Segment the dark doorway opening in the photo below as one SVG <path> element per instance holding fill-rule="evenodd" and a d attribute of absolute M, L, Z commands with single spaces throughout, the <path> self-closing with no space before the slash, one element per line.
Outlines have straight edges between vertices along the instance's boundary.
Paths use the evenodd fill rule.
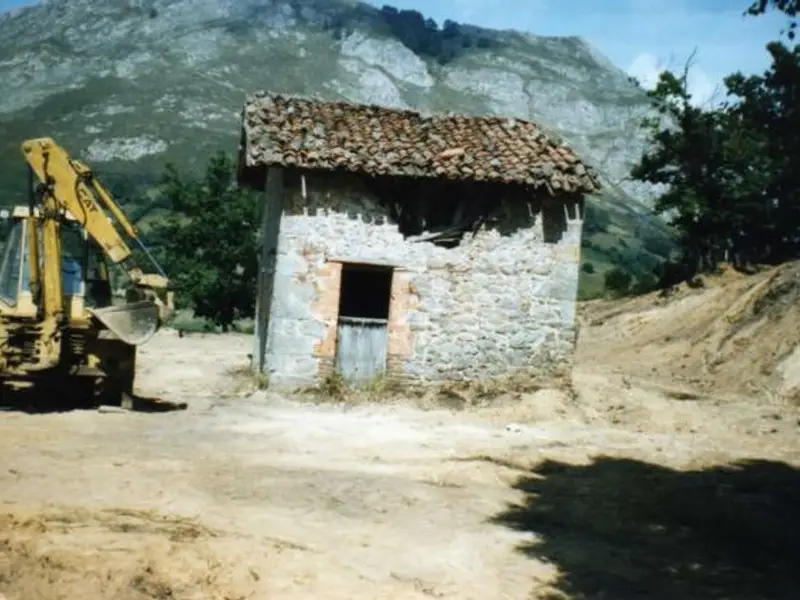
<path fill-rule="evenodd" d="M 336 369 L 346 380 L 358 382 L 368 381 L 385 374 L 387 361 L 388 321 L 393 270 L 389 268 L 371 265 L 342 264 L 337 334 Z"/>
<path fill-rule="evenodd" d="M 370 265 L 342 264 L 339 310 L 339 316 L 364 319 L 388 320 L 393 269 L 388 267 Z"/>

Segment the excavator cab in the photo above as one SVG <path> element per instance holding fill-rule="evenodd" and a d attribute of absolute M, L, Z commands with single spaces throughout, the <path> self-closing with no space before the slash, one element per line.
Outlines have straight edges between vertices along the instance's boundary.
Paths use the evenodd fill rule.
<path fill-rule="evenodd" d="M 151 301 L 126 302 L 122 299 L 116 303 L 112 289 L 111 268 L 99 244 L 87 235 L 86 231 L 72 214 L 66 213 L 61 216 L 59 231 L 61 298 L 66 323 L 82 327 L 92 316 L 122 340 L 132 345 L 139 345 L 149 340 L 158 328 L 160 321 L 159 307 Z M 44 271 L 41 228 L 41 222 L 35 210 L 33 215 L 28 207 L 18 206 L 11 211 L 0 211 L 0 225 L 2 244 L 2 257 L 0 264 L 0 312 L 20 318 L 36 318 L 40 307 L 41 289 L 37 289 L 38 274 Z M 37 265 L 31 263 L 31 245 L 35 238 Z"/>
<path fill-rule="evenodd" d="M 10 220 L 9 210 L 4 210 L 0 215 L 0 239 L 2 239 L 2 256 L 0 264 L 0 301 L 9 309 L 16 308 L 21 289 L 23 266 L 21 262 L 23 258 L 23 251 L 22 242 L 24 238 L 25 222 L 20 220 Z"/>
<path fill-rule="evenodd" d="M 63 295 L 66 303 L 71 303 L 74 298 L 83 298 L 84 306 L 90 308 L 104 308 L 112 305 L 113 298 L 111 281 L 109 275 L 109 269 L 101 250 L 74 221 L 66 221 L 61 228 L 61 268 Z"/>
<path fill-rule="evenodd" d="M 112 304 L 112 293 L 108 267 L 100 249 L 88 239 L 72 219 L 62 224 L 61 235 L 62 261 L 61 268 L 63 295 L 66 302 L 71 304 L 73 299 L 83 297 L 87 307 L 102 308 Z M 16 307 L 21 296 L 27 301 L 26 296 L 34 294 L 31 284 L 28 244 L 29 229 L 36 226 L 35 221 L 27 218 L 29 210 L 24 207 L 16 207 L 12 214 L 9 210 L 0 211 L 0 235 L 2 254 L 0 261 L 0 298 L 8 308 Z M 41 257 L 41 248 L 37 254 Z"/>

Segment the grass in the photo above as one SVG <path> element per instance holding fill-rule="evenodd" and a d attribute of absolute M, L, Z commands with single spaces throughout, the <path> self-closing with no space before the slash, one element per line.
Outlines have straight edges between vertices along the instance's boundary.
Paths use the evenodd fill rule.
<path fill-rule="evenodd" d="M 320 403 L 327 402 L 343 403 L 356 405 L 360 404 L 387 403 L 403 397 L 419 396 L 419 386 L 406 384 L 396 378 L 385 376 L 378 376 L 368 381 L 357 383 L 348 381 L 339 373 L 335 371 L 324 377 L 315 384 L 298 390 L 298 395 Z"/>
<path fill-rule="evenodd" d="M 269 377 L 266 373 L 257 373 L 253 371 L 250 365 L 242 365 L 230 369 L 228 373 L 235 381 L 234 391 L 237 393 L 248 395 L 258 391 L 268 390 L 270 382 Z"/>
<path fill-rule="evenodd" d="M 182 333 L 187 334 L 220 333 L 220 328 L 214 325 L 206 319 L 194 316 L 191 311 L 185 310 L 178 310 L 173 316 L 167 324 L 168 327 Z M 254 333 L 254 325 L 252 319 L 243 319 L 233 322 L 231 333 L 248 334 Z"/>
<path fill-rule="evenodd" d="M 467 381 L 416 382 L 383 375 L 364 382 L 357 383 L 349 382 L 337 372 L 331 373 L 315 384 L 301 389 L 296 392 L 299 397 L 322 403 L 334 403 L 354 405 L 373 404 L 390 404 L 398 402 L 410 402 L 422 409 L 443 408 L 461 410 L 470 407 L 486 406 L 503 398 L 519 399 L 523 394 L 529 394 L 545 388 L 562 389 L 572 398 L 576 398 L 569 373 L 553 373 L 532 369 L 499 377 Z"/>
<path fill-rule="evenodd" d="M 378 376 L 368 381 L 356 384 L 348 381 L 339 373 L 335 371 L 323 378 L 316 384 L 300 390 L 300 395 L 310 395 L 318 400 L 327 401 L 355 403 L 372 403 L 384 401 L 394 398 L 408 391 L 407 387 L 394 378 L 383 376 Z"/>

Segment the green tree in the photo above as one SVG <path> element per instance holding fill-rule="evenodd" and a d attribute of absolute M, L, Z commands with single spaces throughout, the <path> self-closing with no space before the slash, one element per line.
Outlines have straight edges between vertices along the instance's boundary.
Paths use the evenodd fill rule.
<path fill-rule="evenodd" d="M 446 64 L 461 56 L 468 50 L 475 46 L 482 49 L 487 49 L 498 46 L 499 41 L 485 36 L 480 36 L 474 45 L 472 36 L 453 20 L 445 20 L 441 29 L 435 20 L 426 17 L 418 11 L 409 9 L 400 10 L 390 5 L 385 5 L 380 9 L 380 14 L 388 29 L 399 41 L 418 55 L 432 58 L 441 64 Z"/>
<path fill-rule="evenodd" d="M 797 20 L 797 16 L 800 11 L 800 0 L 754 0 L 745 13 L 745 14 L 753 16 L 761 15 L 770 10 L 777 10 L 784 13 L 789 19 L 789 26 L 785 32 L 790 40 L 795 39 Z"/>
<path fill-rule="evenodd" d="M 645 126 L 650 129 L 652 146 L 632 171 L 632 178 L 667 186 L 667 191 L 656 200 L 655 212 L 672 215 L 671 223 L 677 231 L 684 261 L 689 269 L 703 271 L 711 269 L 738 241 L 739 214 L 733 196 L 742 179 L 751 175 L 749 169 L 732 175 L 737 165 L 753 156 L 752 148 L 745 144 L 737 123 L 724 110 L 704 110 L 693 105 L 687 89 L 687 73 L 677 76 L 670 72 L 663 72 L 654 90 L 647 92 L 659 115 L 645 121 Z M 760 171 L 751 176 L 758 177 Z"/>
<path fill-rule="evenodd" d="M 763 213 L 760 225 L 761 244 L 769 249 L 767 253 L 771 263 L 796 258 L 800 253 L 800 171 L 797 167 L 800 162 L 800 44 L 790 48 L 779 42 L 773 42 L 766 46 L 772 60 L 771 68 L 762 75 L 746 77 L 739 72 L 725 79 L 729 93 L 738 100 L 727 109 L 730 114 L 738 122 L 747 123 L 752 131 L 761 136 L 761 143 L 752 149 L 758 152 L 748 165 L 742 164 L 740 168 L 758 167 L 763 170 L 756 189 L 750 190 L 752 195 L 759 194 L 758 201 L 753 197 L 753 205 Z"/>
<path fill-rule="evenodd" d="M 154 227 L 153 235 L 159 244 L 158 255 L 175 286 L 179 299 L 193 309 L 196 316 L 208 319 L 227 332 L 235 319 L 253 316 L 258 263 L 258 247 L 256 233 L 258 222 L 259 204 L 254 193 L 240 189 L 236 186 L 234 161 L 226 154 L 220 151 L 209 160 L 204 176 L 198 179 L 184 178 L 172 164 L 166 167 L 161 187 L 161 193 L 166 205 L 173 211 L 167 221 Z"/>
<path fill-rule="evenodd" d="M 721 260 L 729 260 L 740 267 L 753 262 L 777 263 L 800 256 L 800 174 L 796 166 L 800 157 L 800 47 L 790 48 L 779 42 L 772 42 L 766 47 L 773 61 L 769 70 L 761 76 L 745 76 L 738 72 L 726 78 L 727 101 L 718 107 L 706 109 L 693 105 L 687 90 L 688 67 L 681 76 L 665 71 L 649 95 L 658 117 L 645 121 L 651 135 L 651 147 L 632 171 L 632 178 L 666 185 L 667 190 L 656 202 L 655 211 L 669 214 L 681 244 L 683 277 L 714 269 Z M 671 268 L 671 278 L 677 273 Z"/>
<path fill-rule="evenodd" d="M 771 8 L 785 13 L 790 17 L 795 17 L 800 11 L 800 1 L 796 0 L 755 0 L 750 6 L 747 11 L 747 14 L 754 15 L 759 15 L 764 13 Z"/>

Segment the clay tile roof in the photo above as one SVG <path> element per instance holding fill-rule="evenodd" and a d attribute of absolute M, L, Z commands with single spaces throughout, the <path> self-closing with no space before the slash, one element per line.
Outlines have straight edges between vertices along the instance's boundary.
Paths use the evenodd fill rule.
<path fill-rule="evenodd" d="M 546 187 L 554 194 L 568 192 L 591 193 L 599 189 L 599 183 L 592 169 L 582 163 L 575 153 L 547 136 L 533 122 L 497 117 L 471 117 L 452 115 L 424 116 L 417 112 L 341 102 L 333 102 L 262 92 L 247 99 L 243 112 L 242 146 L 240 150 L 240 174 L 254 168 L 278 166 L 357 172 L 372 176 L 403 176 L 496 182 Z"/>

